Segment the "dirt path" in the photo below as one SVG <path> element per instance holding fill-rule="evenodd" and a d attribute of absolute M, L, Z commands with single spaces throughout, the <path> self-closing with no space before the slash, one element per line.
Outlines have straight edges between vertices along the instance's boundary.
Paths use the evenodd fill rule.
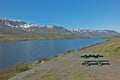
<path fill-rule="evenodd" d="M 18 75 L 8 80 L 120 80 L 120 57 L 114 57 L 109 55 L 105 55 L 105 58 L 109 59 L 111 63 L 111 65 L 99 66 L 95 65 L 87 66 L 82 65 L 83 60 L 80 57 L 79 52 L 74 52 L 72 53 L 61 55 L 58 57 L 54 58 L 54 59 L 43 64 L 39 66 L 35 67 L 28 71 L 21 73 Z"/>

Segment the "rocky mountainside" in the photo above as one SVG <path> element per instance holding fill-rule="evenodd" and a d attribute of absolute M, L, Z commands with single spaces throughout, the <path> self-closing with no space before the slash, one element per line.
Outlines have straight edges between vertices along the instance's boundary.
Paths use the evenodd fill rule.
<path fill-rule="evenodd" d="M 96 37 L 103 36 L 111 36 L 120 35 L 120 33 L 117 32 L 113 30 L 91 30 L 87 29 L 89 30 L 85 29 L 81 30 L 82 29 L 67 29 L 63 27 L 54 25 L 39 25 L 26 22 L 18 20 L 14 20 L 5 18 L 0 18 L 0 33 L 9 33 L 7 34 L 12 33 L 33 33 L 31 34 L 35 33 L 40 34 L 46 34 L 44 33 L 51 34 L 60 34 L 71 35 L 75 35 L 90 36 L 98 36 Z"/>
<path fill-rule="evenodd" d="M 41 25 L 38 25 L 34 24 L 21 21 L 13 20 L 4 18 L 0 18 L 0 33 L 24 33 L 22 32 L 27 33 L 64 33 L 68 34 L 66 33 L 70 34 L 72 32 L 68 30 L 63 27 L 52 25 L 43 25 L 45 26 Z"/>

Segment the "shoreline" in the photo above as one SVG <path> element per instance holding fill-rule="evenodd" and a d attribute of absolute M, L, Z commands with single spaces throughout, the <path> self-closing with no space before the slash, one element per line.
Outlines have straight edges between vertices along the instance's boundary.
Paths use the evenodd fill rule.
<path fill-rule="evenodd" d="M 0 79 L 3 79 L 1 77 L 4 77 L 4 74 L 6 78 L 8 79 L 13 77 L 20 73 L 27 71 L 33 68 L 41 65 L 48 62 L 53 60 L 58 57 L 63 56 L 70 53 L 75 52 L 75 50 L 71 49 L 72 50 L 67 50 L 66 52 L 58 54 L 58 55 L 53 56 L 49 58 L 47 58 L 41 57 L 36 60 L 37 61 L 27 63 L 21 62 L 16 63 L 18 64 L 12 65 L 14 66 L 10 68 L 0 69 L 0 75 Z M 6 76 L 7 76 L 8 77 L 6 77 Z M 5 80 L 6 80 L 6 79 L 5 78 Z"/>
<path fill-rule="evenodd" d="M 0 71 L 13 68 L 15 66 L 20 63 L 30 64 L 34 63 L 32 64 L 37 63 L 41 63 L 43 61 L 48 61 L 53 59 L 54 58 L 58 57 L 58 56 L 66 54 L 72 52 L 76 51 L 76 49 L 71 49 L 67 50 L 65 52 L 61 53 L 58 54 L 48 58 L 46 57 L 40 57 L 34 61 L 29 62 L 27 63 L 19 61 L 19 62 L 15 64 L 11 67 L 3 68 L 0 69 Z M 41 60 L 40 61 L 40 59 L 41 59 Z"/>
<path fill-rule="evenodd" d="M 95 44 L 92 44 L 93 45 L 87 46 L 87 47 L 83 47 L 83 48 L 77 48 L 77 49 L 74 49 L 74 50 L 81 50 L 81 49 L 87 48 L 87 47 L 90 47 L 95 45 L 101 44 L 109 40 L 108 38 L 108 39 L 102 42 L 99 42 Z M 66 51 L 72 50 L 71 49 L 65 51 L 65 52 L 61 53 L 58 54 L 58 55 L 55 55 L 55 56 L 49 57 L 51 58 L 59 55 L 59 54 L 63 54 L 66 53 Z M 16 65 L 17 63 L 12 66 L 12 67 L 3 68 L 3 69 L 9 69 L 9 68 L 12 68 L 13 66 Z M 53 40 L 68 40 L 68 39 L 53 39 Z M 82 38 L 71 38 L 71 39 L 82 39 Z M 39 41 L 39 40 L 28 40 L 28 41 Z M 32 61 L 25 64 L 28 64 L 32 62 L 34 63 L 35 61 Z M 16 41 L 12 41 L 12 42 L 16 42 Z M 6 41 L 6 42 L 9 42 L 9 41 Z M 43 57 L 43 58 L 46 58 L 46 57 Z M 19 41 L 17 41 L 18 43 Z M 2 70 L 1 68 L 0 70 Z M 18 62 L 18 63 L 20 63 Z M 26 40 L 27 41 L 27 40 Z M 1 42 L 1 41 L 0 42 Z M 3 41 L 4 42 L 4 41 Z M 20 41 L 21 42 L 21 41 Z M 73 49 L 72 49 L 73 50 Z M 40 58 L 41 58 L 41 57 Z M 49 59 L 49 58 L 48 58 Z M 21 62 L 21 61 L 20 61 Z"/>
<path fill-rule="evenodd" d="M 14 42 L 27 41 L 33 41 L 46 40 L 62 40 L 69 39 L 73 39 L 86 38 L 93 38 L 91 37 L 79 37 L 77 38 L 64 38 L 60 39 L 62 38 L 54 39 L 33 39 L 21 40 L 7 40 L 1 41 L 0 39 L 0 42 Z"/>
<path fill-rule="evenodd" d="M 45 37 L 38 37 L 38 38 L 36 37 L 36 38 L 32 38 L 32 37 L 26 37 L 26 38 L 17 38 L 17 37 L 12 37 L 12 38 L 0 38 L 0 42 L 15 42 L 15 41 L 34 41 L 34 40 L 64 40 L 64 39 L 77 39 L 77 38 L 108 38 L 109 39 L 110 37 L 105 37 L 103 36 L 103 37 L 95 37 L 95 36 L 80 36 L 79 34 L 78 36 L 69 35 L 69 36 L 60 36 L 60 37 L 55 36 L 55 37 L 50 36 L 50 37 L 47 37 L 45 36 Z M 59 35 L 58 35 L 59 36 Z"/>
<path fill-rule="evenodd" d="M 23 66 L 23 69 L 22 70 L 24 70 L 24 66 L 27 66 L 27 67 L 25 67 L 25 71 L 30 70 L 32 68 L 41 64 L 40 64 L 45 62 L 46 63 L 47 61 L 53 60 L 54 58 L 59 57 L 61 55 L 67 54 L 72 52 L 72 53 L 77 50 L 74 50 L 72 49 L 72 50 L 67 50 L 66 52 L 56 55 L 46 60 L 46 61 L 42 61 L 39 64 L 38 61 L 37 62 L 36 61 L 31 63 L 28 63 L 26 64 L 26 63 L 22 63 Z M 16 65 L 16 64 L 12 68 L 1 70 L 0 71 L 2 71 L 0 72 L 1 73 L 1 72 L 4 73 L 4 71 L 6 72 L 6 71 L 8 72 L 13 70 L 13 72 L 12 73 L 14 73 L 12 77 L 15 76 L 17 74 L 22 72 L 24 72 L 24 71 L 20 71 L 20 72 L 19 71 L 17 72 L 15 66 L 19 65 L 19 64 Z M 9 74 L 11 74 L 11 72 L 10 73 L 8 73 L 8 76 L 9 76 Z M 14 70 L 15 67 L 15 70 Z M 101 42 L 102 43 L 102 42 Z M 78 50 L 77 51 L 78 51 Z M 14 71 L 15 71 L 15 72 Z M 6 74 L 6 73 L 5 74 Z M 10 78 L 10 77 L 9 78 Z"/>

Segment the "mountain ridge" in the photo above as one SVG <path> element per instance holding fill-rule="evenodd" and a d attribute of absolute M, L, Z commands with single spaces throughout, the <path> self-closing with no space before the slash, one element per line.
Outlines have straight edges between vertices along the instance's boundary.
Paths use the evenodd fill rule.
<path fill-rule="evenodd" d="M 41 37 L 46 36 L 46 38 L 49 37 L 51 37 L 51 39 L 54 37 L 62 36 L 61 35 L 66 37 L 66 35 L 68 39 L 72 34 L 72 37 L 78 38 L 81 37 L 109 37 L 113 36 L 120 35 L 120 33 L 113 30 L 100 30 L 84 29 L 66 29 L 65 27 L 54 25 L 42 25 L 34 24 L 32 23 L 19 20 L 10 19 L 4 18 L 0 18 L 0 34 L 9 34 L 13 35 L 18 34 L 22 37 L 22 34 L 24 37 L 25 38 L 27 37 L 25 36 L 24 35 L 28 34 L 27 35 L 27 36 L 30 35 L 28 36 L 35 34 L 36 37 L 36 34 L 38 38 L 38 35 L 40 39 L 41 35 L 43 36 Z"/>

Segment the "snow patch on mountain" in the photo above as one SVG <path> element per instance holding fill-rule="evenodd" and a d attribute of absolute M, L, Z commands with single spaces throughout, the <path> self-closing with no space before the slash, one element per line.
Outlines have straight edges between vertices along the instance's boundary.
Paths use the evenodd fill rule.
<path fill-rule="evenodd" d="M 53 25 L 46 25 L 47 28 L 53 28 Z"/>
<path fill-rule="evenodd" d="M 17 22 L 22 22 L 24 21 L 18 20 L 13 19 L 5 18 L 0 17 L 0 20 L 12 21 Z"/>
<path fill-rule="evenodd" d="M 30 28 L 32 26 L 38 26 L 34 24 L 23 24 L 25 25 L 21 25 L 18 27 L 24 28 Z M 15 26 L 17 27 L 19 26 Z"/>

